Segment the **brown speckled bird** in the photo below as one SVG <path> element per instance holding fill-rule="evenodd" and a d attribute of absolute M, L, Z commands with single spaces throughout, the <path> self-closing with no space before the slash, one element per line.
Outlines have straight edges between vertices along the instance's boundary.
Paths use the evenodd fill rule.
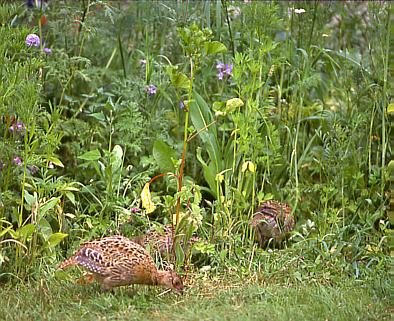
<path fill-rule="evenodd" d="M 164 271 L 158 270 L 152 258 L 149 254 L 146 249 L 127 238 L 119 235 L 115 235 L 83 243 L 78 251 L 71 257 L 59 265 L 59 270 L 74 265 L 79 265 L 84 267 L 89 271 L 93 273 L 95 279 L 102 284 L 103 290 L 111 290 L 115 287 L 133 284 L 158 285 L 182 292 L 183 288 L 183 284 L 181 279 L 178 274 L 172 271 Z"/>
<path fill-rule="evenodd" d="M 155 230 L 149 230 L 146 234 L 138 236 L 131 238 L 132 241 L 139 244 L 145 248 L 149 248 L 150 252 L 153 254 L 158 254 L 163 255 L 167 253 L 171 253 L 173 246 L 173 237 L 174 233 L 173 231 L 173 227 L 168 225 L 164 227 L 164 234 L 159 233 Z M 196 236 L 190 237 L 189 244 L 190 245 L 200 240 L 200 238 Z M 183 241 L 181 241 L 181 245 L 183 245 Z"/>
<path fill-rule="evenodd" d="M 264 202 L 259 206 L 250 223 L 255 228 L 260 247 L 265 247 L 271 238 L 275 246 L 279 246 L 286 237 L 286 234 L 294 228 L 295 223 L 294 216 L 291 214 L 292 210 L 289 205 L 274 200 L 270 200 Z"/>

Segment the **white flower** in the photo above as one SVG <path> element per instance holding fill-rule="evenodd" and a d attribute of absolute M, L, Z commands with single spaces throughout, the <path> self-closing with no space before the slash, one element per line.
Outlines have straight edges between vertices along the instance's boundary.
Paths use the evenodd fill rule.
<path fill-rule="evenodd" d="M 233 15 L 234 19 L 235 18 L 241 14 L 241 10 L 240 7 L 236 6 L 229 6 L 228 8 L 228 12 Z"/>
<path fill-rule="evenodd" d="M 301 8 L 299 9 L 294 9 L 294 13 L 297 14 L 301 14 L 306 12 L 305 9 Z"/>

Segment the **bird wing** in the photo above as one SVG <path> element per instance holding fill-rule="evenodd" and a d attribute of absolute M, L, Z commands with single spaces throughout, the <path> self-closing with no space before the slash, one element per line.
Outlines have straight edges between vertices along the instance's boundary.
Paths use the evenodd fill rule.
<path fill-rule="evenodd" d="M 103 252 L 99 249 L 87 246 L 83 246 L 75 255 L 74 257 L 76 264 L 84 267 L 91 272 L 100 275 L 106 275 L 110 266 L 114 265 L 110 257 L 105 256 Z"/>

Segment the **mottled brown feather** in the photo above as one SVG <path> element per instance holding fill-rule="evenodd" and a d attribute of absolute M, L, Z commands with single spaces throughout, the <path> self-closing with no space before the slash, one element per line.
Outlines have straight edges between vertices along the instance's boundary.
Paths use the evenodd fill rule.
<path fill-rule="evenodd" d="M 158 254 L 163 255 L 167 253 L 171 253 L 173 248 L 173 243 L 174 231 L 172 226 L 165 226 L 163 234 L 155 230 L 149 230 L 146 234 L 138 236 L 131 238 L 132 241 L 144 247 L 145 248 L 149 248 L 150 252 L 154 255 Z M 192 236 L 187 244 L 191 245 L 196 242 L 200 241 L 200 238 L 196 236 Z M 181 245 L 183 245 L 183 241 L 181 241 Z"/>
<path fill-rule="evenodd" d="M 124 285 L 135 284 L 160 285 L 180 291 L 183 289 L 181 278 L 173 271 L 162 271 L 158 270 L 152 258 L 145 248 L 125 237 L 119 235 L 115 235 L 83 243 L 78 251 L 70 258 L 64 261 L 59 267 L 61 269 L 74 265 L 78 265 L 82 266 L 94 274 L 95 279 L 102 284 L 104 289 L 109 290 L 115 287 Z"/>
<path fill-rule="evenodd" d="M 276 246 L 280 245 L 290 231 L 294 229 L 295 222 L 291 207 L 288 204 L 279 202 L 274 200 L 269 200 L 261 203 L 249 224 L 255 228 L 260 247 L 265 247 L 271 239 Z"/>

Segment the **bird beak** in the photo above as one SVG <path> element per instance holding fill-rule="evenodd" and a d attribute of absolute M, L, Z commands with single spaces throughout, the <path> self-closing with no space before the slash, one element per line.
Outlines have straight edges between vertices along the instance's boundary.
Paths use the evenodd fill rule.
<path fill-rule="evenodd" d="M 176 288 L 174 289 L 177 294 L 182 295 L 183 295 L 184 291 L 183 293 L 184 289 L 184 287 L 179 287 L 181 288 Z"/>
<path fill-rule="evenodd" d="M 177 289 L 177 294 L 182 295 L 184 294 L 183 289 Z"/>

